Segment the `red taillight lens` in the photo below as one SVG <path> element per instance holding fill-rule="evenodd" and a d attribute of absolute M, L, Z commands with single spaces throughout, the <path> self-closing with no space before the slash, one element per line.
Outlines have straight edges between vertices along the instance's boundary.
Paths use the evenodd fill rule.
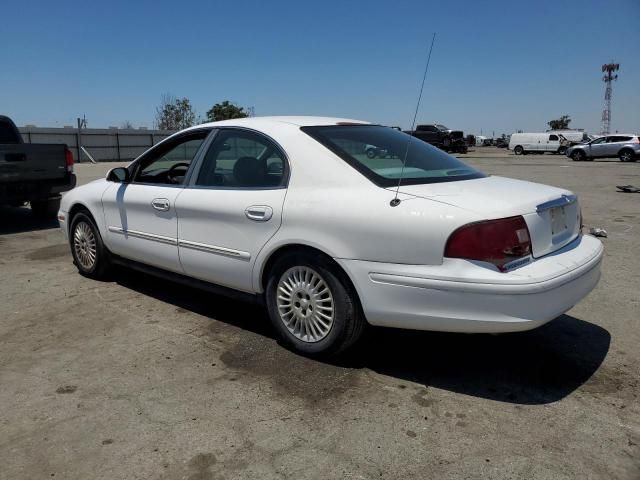
<path fill-rule="evenodd" d="M 74 161 L 72 152 L 68 149 L 66 149 L 65 154 L 65 164 L 67 172 L 73 172 L 73 169 Z"/>
<path fill-rule="evenodd" d="M 489 262 L 493 264 L 501 271 L 506 271 L 505 265 L 520 258 L 527 257 L 531 254 L 531 244 L 529 232 L 523 216 L 517 216 L 501 219 L 485 221 L 469 224 L 458 228 L 448 239 L 445 250 L 445 257 L 459 258 Z"/>

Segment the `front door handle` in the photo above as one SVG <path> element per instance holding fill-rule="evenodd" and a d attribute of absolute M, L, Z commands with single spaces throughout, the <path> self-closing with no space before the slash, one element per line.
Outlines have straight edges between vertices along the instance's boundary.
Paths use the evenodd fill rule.
<path fill-rule="evenodd" d="M 260 205 L 256 205 L 245 208 L 245 214 L 248 219 L 255 221 L 265 222 L 271 219 L 273 215 L 273 210 L 270 206 Z"/>
<path fill-rule="evenodd" d="M 170 208 L 170 203 L 168 199 L 164 198 L 157 198 L 152 200 L 151 204 L 153 208 L 159 211 L 168 211 Z"/>

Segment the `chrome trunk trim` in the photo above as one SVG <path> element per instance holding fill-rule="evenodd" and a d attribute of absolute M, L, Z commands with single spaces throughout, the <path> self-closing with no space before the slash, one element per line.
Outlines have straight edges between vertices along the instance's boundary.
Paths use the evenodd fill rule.
<path fill-rule="evenodd" d="M 560 198 L 554 199 L 540 204 L 536 206 L 536 212 L 539 213 L 552 208 L 566 206 L 573 203 L 577 201 L 577 196 L 572 194 L 573 195 L 565 195 L 563 194 Z"/>

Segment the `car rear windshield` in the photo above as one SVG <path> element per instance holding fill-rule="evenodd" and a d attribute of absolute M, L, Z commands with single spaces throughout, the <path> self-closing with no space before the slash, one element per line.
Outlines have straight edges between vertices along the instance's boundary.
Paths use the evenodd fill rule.
<path fill-rule="evenodd" d="M 336 126 L 313 126 L 300 128 L 306 133 L 332 151 L 377 185 L 383 187 L 396 186 L 402 174 L 402 184 L 421 184 L 447 182 L 483 178 L 484 174 L 441 150 L 419 139 L 389 127 L 373 125 L 340 125 Z M 403 170 L 403 158 L 407 159 Z"/>

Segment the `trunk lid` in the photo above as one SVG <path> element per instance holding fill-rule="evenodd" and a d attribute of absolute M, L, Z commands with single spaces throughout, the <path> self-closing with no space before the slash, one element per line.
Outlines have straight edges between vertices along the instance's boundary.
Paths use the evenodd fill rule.
<path fill-rule="evenodd" d="M 400 186 L 400 191 L 407 194 L 455 206 L 478 214 L 478 220 L 487 220 L 522 215 L 526 222 L 531 238 L 533 257 L 540 257 L 561 248 L 576 238 L 580 232 L 580 209 L 577 199 L 570 191 L 547 185 L 495 176 L 485 178 L 450 182 Z"/>

